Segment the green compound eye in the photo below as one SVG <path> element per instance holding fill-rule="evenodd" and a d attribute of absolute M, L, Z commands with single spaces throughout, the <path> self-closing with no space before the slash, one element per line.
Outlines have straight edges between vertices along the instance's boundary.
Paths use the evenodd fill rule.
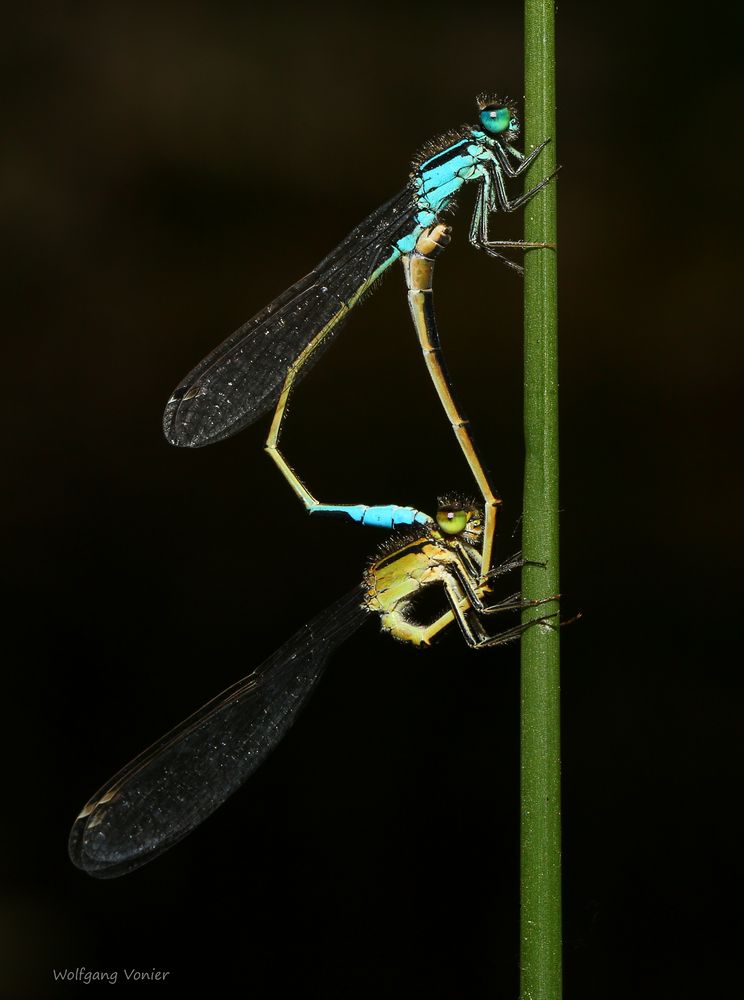
<path fill-rule="evenodd" d="M 469 516 L 469 512 L 462 510 L 445 510 L 437 512 L 436 517 L 437 525 L 444 534 L 453 535 L 457 535 L 462 533 L 468 525 Z"/>
<path fill-rule="evenodd" d="M 498 134 L 503 132 L 512 126 L 513 118 L 511 118 L 509 108 L 503 108 L 491 107 L 483 109 L 480 113 L 480 120 L 482 125 L 486 132 L 493 134 Z"/>

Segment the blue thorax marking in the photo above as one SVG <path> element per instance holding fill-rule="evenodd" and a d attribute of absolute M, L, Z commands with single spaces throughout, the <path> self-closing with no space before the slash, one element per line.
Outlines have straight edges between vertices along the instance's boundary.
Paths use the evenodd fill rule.
<path fill-rule="evenodd" d="M 310 514 L 324 514 L 337 517 L 345 515 L 354 523 L 391 529 L 400 526 L 419 524 L 428 524 L 433 521 L 430 516 L 410 507 L 394 505 L 370 506 L 361 504 L 353 505 L 342 505 L 318 504 L 308 508 Z"/>
<path fill-rule="evenodd" d="M 414 187 L 419 199 L 419 206 L 432 212 L 437 216 L 446 209 L 461 187 L 467 182 L 485 175 L 488 162 L 495 159 L 490 147 L 493 143 L 484 133 L 474 130 L 471 134 L 427 160 L 417 170 L 413 180 Z"/>
<path fill-rule="evenodd" d="M 426 194 L 435 189 L 450 182 L 453 178 L 468 175 L 484 157 L 483 152 L 476 144 L 470 144 L 465 151 L 453 157 L 446 162 L 434 167 L 421 171 L 417 183 L 421 191 Z M 491 154 L 486 151 L 485 158 L 489 158 Z"/>
<path fill-rule="evenodd" d="M 416 225 L 410 232 L 396 241 L 395 248 L 400 254 L 407 254 L 412 252 L 422 231 L 437 222 L 464 184 L 482 177 L 487 177 L 489 163 L 495 160 L 492 150 L 494 140 L 481 131 L 474 128 L 468 135 L 430 157 L 417 168 L 412 178 L 412 185 L 417 197 L 419 210 L 416 217 Z"/>

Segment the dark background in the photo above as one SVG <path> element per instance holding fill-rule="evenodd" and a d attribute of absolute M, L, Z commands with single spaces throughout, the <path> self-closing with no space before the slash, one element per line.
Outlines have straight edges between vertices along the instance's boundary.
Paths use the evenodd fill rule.
<path fill-rule="evenodd" d="M 249 786 L 173 852 L 125 879 L 101 884 L 73 869 L 66 856 L 67 831 L 84 800 L 129 757 L 254 665 L 310 617 L 353 585 L 381 535 L 331 522 L 310 523 L 262 451 L 268 420 L 216 447 L 190 453 L 167 446 L 159 425 L 169 391 L 209 349 L 321 258 L 357 221 L 403 186 L 412 154 L 430 137 L 473 117 L 472 97 L 483 88 L 522 94 L 520 5 L 312 5 L 104 3 L 23 8 L 5 16 L 4 305 L 3 422 L 6 441 L 5 808 L 2 922 L 6 995 L 37 998 L 80 990 L 52 984 L 52 969 L 170 969 L 172 985 L 254 997 L 515 997 L 518 990 L 518 649 L 470 654 L 453 634 L 421 656 L 380 636 L 372 623 L 344 646 L 300 722 Z M 730 153 L 740 130 L 739 24 L 632 3 L 600 7 L 562 4 L 559 13 L 563 587 L 568 611 L 583 610 L 583 622 L 564 631 L 563 714 L 566 995 L 574 998 L 714 995 L 740 981 L 739 652 L 741 461 L 739 415 L 742 369 L 739 236 L 733 193 L 740 169 Z M 427 381 L 406 312 L 401 272 L 390 275 L 297 393 L 284 441 L 287 453 L 322 499 L 409 503 L 431 510 L 438 492 L 473 488 Z M 455 218 L 455 241 L 438 269 L 437 304 L 451 369 L 505 502 L 499 554 L 516 551 L 521 492 L 520 279 L 466 246 L 471 194 Z M 501 232 L 518 235 L 519 220 L 501 220 Z"/>

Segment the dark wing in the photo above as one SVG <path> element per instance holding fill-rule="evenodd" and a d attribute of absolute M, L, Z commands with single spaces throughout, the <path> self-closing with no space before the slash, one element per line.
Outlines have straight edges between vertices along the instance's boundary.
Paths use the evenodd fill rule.
<path fill-rule="evenodd" d="M 362 606 L 362 587 L 357 587 L 307 624 L 253 672 L 216 697 L 128 764 L 88 802 L 75 822 L 69 838 L 69 855 L 76 866 L 98 878 L 118 877 L 145 864 L 179 841 L 218 808 L 259 766 L 287 732 L 324 671 L 327 657 L 367 619 L 368 613 Z"/>
<path fill-rule="evenodd" d="M 180 383 L 167 404 L 164 415 L 164 435 L 175 446 L 199 447 L 226 438 L 252 423 L 276 403 L 290 365 L 317 336 L 325 331 L 311 351 L 313 359 L 303 365 L 299 380 L 329 344 L 350 309 L 393 261 L 395 242 L 414 228 L 417 209 L 413 191 L 405 189 L 359 224 L 340 245 L 313 270 L 248 321 L 213 351 Z"/>

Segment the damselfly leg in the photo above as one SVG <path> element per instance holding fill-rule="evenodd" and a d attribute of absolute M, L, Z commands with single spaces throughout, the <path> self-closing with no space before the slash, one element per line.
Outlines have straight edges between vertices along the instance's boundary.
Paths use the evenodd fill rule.
<path fill-rule="evenodd" d="M 523 196 L 510 202 L 507 197 L 503 177 L 498 166 L 494 164 L 479 189 L 469 231 L 469 241 L 474 247 L 503 262 L 521 274 L 524 270 L 522 266 L 511 260 L 500 251 L 511 249 L 527 250 L 532 249 L 554 249 L 556 244 L 545 242 L 511 241 L 497 241 L 490 238 L 488 226 L 489 214 L 494 211 L 496 202 L 506 212 L 514 211 L 527 202 L 553 178 L 555 174 L 550 175 Z"/>

